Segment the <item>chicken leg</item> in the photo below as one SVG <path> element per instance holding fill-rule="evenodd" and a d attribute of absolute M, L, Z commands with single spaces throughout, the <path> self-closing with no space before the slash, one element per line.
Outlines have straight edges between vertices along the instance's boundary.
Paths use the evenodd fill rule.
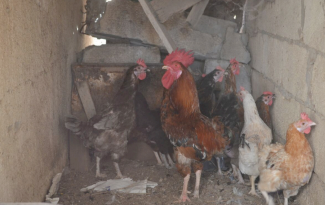
<path fill-rule="evenodd" d="M 124 178 L 120 170 L 119 166 L 117 162 L 113 162 L 114 166 L 116 170 L 117 175 L 116 178 L 120 178 L 120 179 Z"/>
<path fill-rule="evenodd" d="M 270 205 L 274 205 L 274 202 L 272 197 L 268 195 L 268 193 L 264 191 L 261 191 L 261 192 L 265 199 L 267 204 Z M 287 205 L 286 202 L 285 205 Z"/>
<path fill-rule="evenodd" d="M 202 170 L 197 170 L 195 174 L 196 174 L 196 180 L 194 192 L 194 196 L 195 198 L 199 198 L 199 191 L 200 181 Z"/>
<path fill-rule="evenodd" d="M 167 169 L 171 169 L 172 167 L 168 164 L 167 159 L 165 154 L 161 154 L 161 157 L 164 164 Z"/>
<path fill-rule="evenodd" d="M 242 176 L 240 170 L 235 166 L 237 165 L 231 164 L 234 174 L 234 176 L 238 178 L 239 182 L 237 183 L 241 184 L 245 184 L 245 183 Z"/>
<path fill-rule="evenodd" d="M 122 179 L 123 178 L 124 178 L 120 170 L 119 166 L 117 162 L 119 159 L 119 155 L 114 153 L 113 152 L 112 157 L 114 166 L 117 174 L 116 178 Z"/>
<path fill-rule="evenodd" d="M 188 183 L 190 178 L 190 174 L 187 174 L 184 178 L 183 188 L 182 193 L 180 197 L 180 200 L 177 202 L 183 202 L 190 201 L 188 202 L 192 201 L 188 198 Z"/>
<path fill-rule="evenodd" d="M 175 166 L 175 164 L 172 159 L 170 155 L 171 154 L 167 154 L 167 157 L 170 165 L 173 167 Z"/>
<path fill-rule="evenodd" d="M 253 196 L 261 197 L 256 193 L 255 186 L 255 178 L 256 180 L 257 176 L 250 176 L 251 189 L 249 193 L 251 195 L 255 195 Z"/>
<path fill-rule="evenodd" d="M 104 178 L 108 176 L 105 174 L 101 174 L 100 171 L 100 160 L 102 160 L 98 157 L 96 157 L 96 177 L 100 178 Z"/>
<path fill-rule="evenodd" d="M 160 166 L 162 166 L 163 165 L 161 160 L 157 152 L 153 151 L 155 156 L 157 160 L 157 164 Z"/>
<path fill-rule="evenodd" d="M 221 164 L 220 159 L 219 157 L 216 157 L 217 161 L 218 170 L 217 174 L 219 175 L 223 175 L 221 168 Z"/>

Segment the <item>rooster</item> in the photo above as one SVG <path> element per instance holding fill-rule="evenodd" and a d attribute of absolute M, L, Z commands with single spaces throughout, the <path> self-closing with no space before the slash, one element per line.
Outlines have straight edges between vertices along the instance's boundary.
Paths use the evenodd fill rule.
<path fill-rule="evenodd" d="M 271 130 L 263 121 L 259 116 L 255 102 L 251 94 L 242 87 L 239 95 L 243 101 L 244 111 L 244 126 L 241 133 L 241 144 L 239 147 L 239 168 L 241 172 L 250 176 L 251 188 L 249 194 L 253 195 L 258 196 L 255 190 L 255 180 L 259 175 L 258 163 L 259 161 L 258 155 L 265 145 L 269 145 L 272 140 L 272 134 Z"/>
<path fill-rule="evenodd" d="M 136 141 L 143 141 L 151 147 L 158 162 L 158 166 L 164 164 L 166 168 L 171 168 L 173 164 L 173 161 L 171 157 L 173 154 L 173 146 L 162 129 L 161 125 L 160 116 L 160 110 L 155 111 L 149 109 L 149 106 L 144 96 L 138 91 L 135 96 L 135 103 L 136 123 L 136 127 L 133 131 L 128 137 L 129 143 Z"/>
<path fill-rule="evenodd" d="M 301 119 L 289 125 L 286 136 L 286 144 L 284 145 L 278 143 L 267 146 L 266 145 L 260 155 L 260 180 L 258 184 L 258 188 L 262 193 L 269 205 L 274 205 L 273 198 L 267 194 L 270 192 L 274 192 L 278 190 L 283 190 L 284 198 L 284 205 L 288 205 L 288 197 L 297 195 L 299 188 L 308 183 L 311 177 L 314 166 L 314 161 L 313 152 L 304 134 L 309 134 L 312 126 L 316 125 L 316 123 L 310 120 L 306 113 L 301 113 Z"/>
<path fill-rule="evenodd" d="M 147 66 L 143 60 L 139 59 L 136 65 L 129 68 L 126 73 L 122 86 L 111 103 L 100 114 L 96 115 L 87 122 L 83 122 L 73 117 L 67 117 L 65 124 L 66 128 L 70 130 L 75 134 L 80 136 L 86 147 L 95 150 L 96 162 L 96 177 L 106 177 L 105 174 L 100 173 L 100 159 L 108 154 L 112 157 L 117 174 L 117 178 L 124 178 L 117 163 L 126 151 L 127 145 L 127 137 L 130 132 L 135 126 L 135 118 L 134 99 L 138 86 L 139 80 L 145 79 L 146 77 Z"/>
<path fill-rule="evenodd" d="M 184 177 L 184 181 L 182 193 L 180 197 L 180 202 L 190 201 L 187 194 L 187 189 L 191 171 L 191 164 L 196 176 L 196 180 L 194 192 L 194 197 L 199 198 L 199 188 L 201 175 L 203 166 L 202 161 L 206 160 L 210 160 L 213 155 L 217 152 L 221 152 L 225 146 L 225 140 L 221 135 L 217 133 L 213 127 L 212 121 L 207 117 L 201 114 L 200 109 L 198 96 L 194 78 L 186 68 L 193 63 L 194 59 L 190 53 L 183 50 L 175 50 L 164 59 L 164 64 L 163 69 L 168 69 L 162 78 L 162 82 L 164 89 L 163 99 L 161 109 L 161 120 L 163 129 L 173 145 L 177 147 L 176 164 L 178 172 Z"/>
<path fill-rule="evenodd" d="M 273 92 L 265 91 L 267 92 L 263 92 L 263 94 L 258 98 L 257 99 L 255 103 L 256 103 L 257 109 L 260 117 L 271 130 L 272 131 L 273 129 L 271 117 L 270 113 L 269 108 L 272 104 L 275 97 L 275 94 L 271 93 Z"/>

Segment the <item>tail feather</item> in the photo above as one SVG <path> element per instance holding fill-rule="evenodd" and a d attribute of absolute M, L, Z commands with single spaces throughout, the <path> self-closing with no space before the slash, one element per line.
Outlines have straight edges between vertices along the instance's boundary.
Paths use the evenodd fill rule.
<path fill-rule="evenodd" d="M 212 115 L 212 117 L 218 116 L 221 121 L 225 126 L 230 128 L 231 129 L 232 129 L 239 124 L 239 118 L 237 110 L 238 104 L 238 100 L 235 94 L 233 93 L 228 94 L 230 95 L 225 95 L 221 97 L 221 98 L 217 104 Z"/>
<path fill-rule="evenodd" d="M 260 175 L 260 180 L 258 184 L 258 189 L 262 191 L 270 192 L 274 192 L 280 189 L 281 187 L 281 183 L 282 173 L 280 170 L 276 170 L 266 169 L 265 171 L 264 169 Z"/>

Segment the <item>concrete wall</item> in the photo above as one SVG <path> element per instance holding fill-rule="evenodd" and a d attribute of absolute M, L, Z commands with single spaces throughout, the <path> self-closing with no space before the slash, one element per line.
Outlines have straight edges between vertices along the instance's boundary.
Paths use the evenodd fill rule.
<path fill-rule="evenodd" d="M 22 1 L 2 0 L 0 4 L 0 20 L 1 28 L 0 37 L 1 41 L 0 52 L 0 149 L 0 202 L 42 201 L 50 185 L 52 177 L 57 173 L 62 171 L 67 162 L 68 145 L 67 134 L 63 121 L 70 108 L 71 73 L 70 69 L 71 63 L 76 62 L 76 54 L 90 42 L 90 38 L 84 37 L 76 31 L 80 25 L 83 17 L 80 11 L 86 0 L 26 0 Z"/>
<path fill-rule="evenodd" d="M 319 193 L 325 193 L 325 173 L 324 169 L 325 165 L 325 140 L 324 136 L 325 130 L 325 97 L 324 93 L 325 79 L 325 40 L 324 36 L 325 32 L 325 8 L 324 1 L 316 0 L 312 1 L 306 0 L 288 0 L 286 1 L 275 1 L 272 3 L 267 3 L 256 20 L 256 33 L 249 40 L 249 47 L 252 58 L 251 65 L 253 69 L 252 78 L 252 82 L 253 94 L 255 98 L 260 95 L 263 91 L 268 90 L 275 92 L 277 97 L 273 106 L 272 112 L 273 122 L 275 130 L 275 136 L 278 141 L 285 142 L 285 136 L 288 125 L 298 119 L 301 112 L 307 112 L 312 120 L 316 122 L 317 126 L 312 128 L 312 132 L 307 137 L 314 151 L 315 159 L 315 165 L 314 174 L 310 183 L 301 190 L 298 198 L 302 204 L 325 204 L 325 197 Z"/>

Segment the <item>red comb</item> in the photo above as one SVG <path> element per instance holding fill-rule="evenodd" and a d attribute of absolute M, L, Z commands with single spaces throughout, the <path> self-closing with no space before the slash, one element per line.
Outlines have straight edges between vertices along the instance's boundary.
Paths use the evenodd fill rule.
<path fill-rule="evenodd" d="M 164 65 L 170 65 L 174 62 L 177 61 L 181 63 L 186 67 L 187 67 L 193 63 L 194 61 L 193 53 L 189 53 L 193 51 L 189 51 L 185 52 L 185 50 L 178 50 L 178 47 L 177 49 L 168 55 L 163 61 Z"/>
<path fill-rule="evenodd" d="M 243 92 L 245 89 L 245 88 L 241 86 L 240 87 L 240 88 Z"/>
<path fill-rule="evenodd" d="M 234 58 L 230 60 L 230 63 L 233 64 L 238 64 L 239 62 Z"/>
<path fill-rule="evenodd" d="M 308 113 L 307 115 L 304 111 L 302 114 L 301 112 L 301 119 L 309 121 L 310 121 L 312 120 L 308 117 Z"/>
<path fill-rule="evenodd" d="M 206 74 L 202 74 L 203 79 L 205 76 L 206 78 Z"/>
<path fill-rule="evenodd" d="M 218 66 L 215 68 L 218 70 L 220 70 L 224 72 L 225 71 L 222 67 Z"/>
<path fill-rule="evenodd" d="M 147 66 L 144 61 L 144 60 L 140 58 L 140 59 L 137 60 L 137 64 L 145 68 L 147 68 Z"/>
<path fill-rule="evenodd" d="M 273 95 L 273 93 L 269 91 L 266 91 L 262 93 L 265 95 Z"/>

